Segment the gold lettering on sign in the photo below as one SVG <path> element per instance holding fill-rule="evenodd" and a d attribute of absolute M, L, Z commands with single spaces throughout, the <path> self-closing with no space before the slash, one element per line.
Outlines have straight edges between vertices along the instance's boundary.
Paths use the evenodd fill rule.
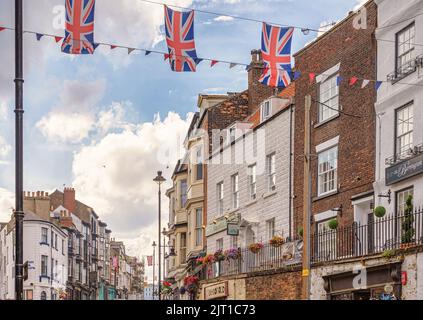
<path fill-rule="evenodd" d="M 205 287 L 204 292 L 204 298 L 205 300 L 209 300 L 221 298 L 224 298 L 228 296 L 228 282 L 223 282 Z"/>

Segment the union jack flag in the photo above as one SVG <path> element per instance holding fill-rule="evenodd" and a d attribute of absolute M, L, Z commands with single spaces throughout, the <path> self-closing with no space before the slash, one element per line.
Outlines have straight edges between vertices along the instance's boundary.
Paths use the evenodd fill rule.
<path fill-rule="evenodd" d="M 94 43 L 94 16 L 95 0 L 66 0 L 66 25 L 65 36 L 62 45 L 62 52 L 70 54 L 93 54 L 96 47 Z"/>
<path fill-rule="evenodd" d="M 165 23 L 166 39 L 168 47 L 169 55 L 168 55 L 172 71 L 181 72 L 196 72 L 197 57 L 194 38 L 194 11 L 186 12 L 181 12 L 173 10 L 166 6 L 165 6 Z"/>
<path fill-rule="evenodd" d="M 287 28 L 279 27 L 263 23 L 262 40 L 262 54 L 265 65 L 265 69 L 259 81 L 263 84 L 274 87 L 287 87 L 291 82 L 290 74 L 291 70 L 291 45 L 294 28 Z"/>

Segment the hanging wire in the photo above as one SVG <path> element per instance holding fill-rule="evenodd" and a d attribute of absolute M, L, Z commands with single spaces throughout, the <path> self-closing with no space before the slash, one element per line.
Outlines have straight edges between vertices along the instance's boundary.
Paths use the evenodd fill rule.
<path fill-rule="evenodd" d="M 350 117 L 358 118 L 362 118 L 362 116 L 354 114 L 352 114 L 345 112 L 341 110 L 339 109 L 341 108 L 336 109 L 326 104 L 314 99 L 315 98 L 311 98 L 312 101 L 320 105 L 322 105 L 333 111 L 335 111 Z"/>

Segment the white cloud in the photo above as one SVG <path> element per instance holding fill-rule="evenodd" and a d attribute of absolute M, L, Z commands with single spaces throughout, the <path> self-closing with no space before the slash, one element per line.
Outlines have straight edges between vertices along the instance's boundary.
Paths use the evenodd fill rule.
<path fill-rule="evenodd" d="M 153 122 L 148 122 L 137 125 L 123 122 L 123 129 L 119 132 L 109 133 L 96 142 L 82 148 L 74 155 L 73 166 L 73 185 L 76 189 L 78 199 L 94 207 L 104 221 L 108 223 L 113 232 L 115 237 L 130 241 L 132 253 L 137 254 L 141 251 L 145 254 L 150 254 L 151 240 L 156 236 L 153 231 L 152 225 L 157 222 L 157 187 L 153 181 L 157 171 L 161 169 L 168 180 L 164 188 L 170 186 L 170 178 L 177 160 L 182 154 L 182 142 L 193 115 L 188 113 L 186 119 L 182 119 L 178 114 L 170 112 L 163 121 L 157 116 Z M 159 161 L 163 156 L 163 149 L 170 149 L 177 146 L 179 152 L 171 152 L 166 160 Z M 163 193 L 163 220 L 167 222 L 167 201 Z M 103 113 L 103 119 L 110 117 Z"/>
<path fill-rule="evenodd" d="M 4 158 L 7 157 L 12 149 L 11 145 L 7 143 L 5 139 L 1 136 L 0 137 L 0 158 Z"/>
<path fill-rule="evenodd" d="M 212 20 L 219 22 L 224 22 L 233 21 L 234 19 L 233 17 L 227 16 L 219 16 L 215 18 Z"/>
<path fill-rule="evenodd" d="M 9 222 L 12 214 L 12 207 L 13 209 L 15 205 L 14 202 L 14 194 L 11 192 L 3 188 L 0 188 L 0 222 Z"/>

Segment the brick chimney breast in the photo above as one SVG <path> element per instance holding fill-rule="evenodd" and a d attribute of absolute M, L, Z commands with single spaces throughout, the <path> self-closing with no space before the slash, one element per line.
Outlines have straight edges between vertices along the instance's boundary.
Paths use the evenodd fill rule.
<path fill-rule="evenodd" d="M 74 212 L 75 210 L 76 205 L 75 194 L 75 189 L 71 188 L 66 188 L 64 189 L 64 193 L 63 206 L 70 212 Z"/>

